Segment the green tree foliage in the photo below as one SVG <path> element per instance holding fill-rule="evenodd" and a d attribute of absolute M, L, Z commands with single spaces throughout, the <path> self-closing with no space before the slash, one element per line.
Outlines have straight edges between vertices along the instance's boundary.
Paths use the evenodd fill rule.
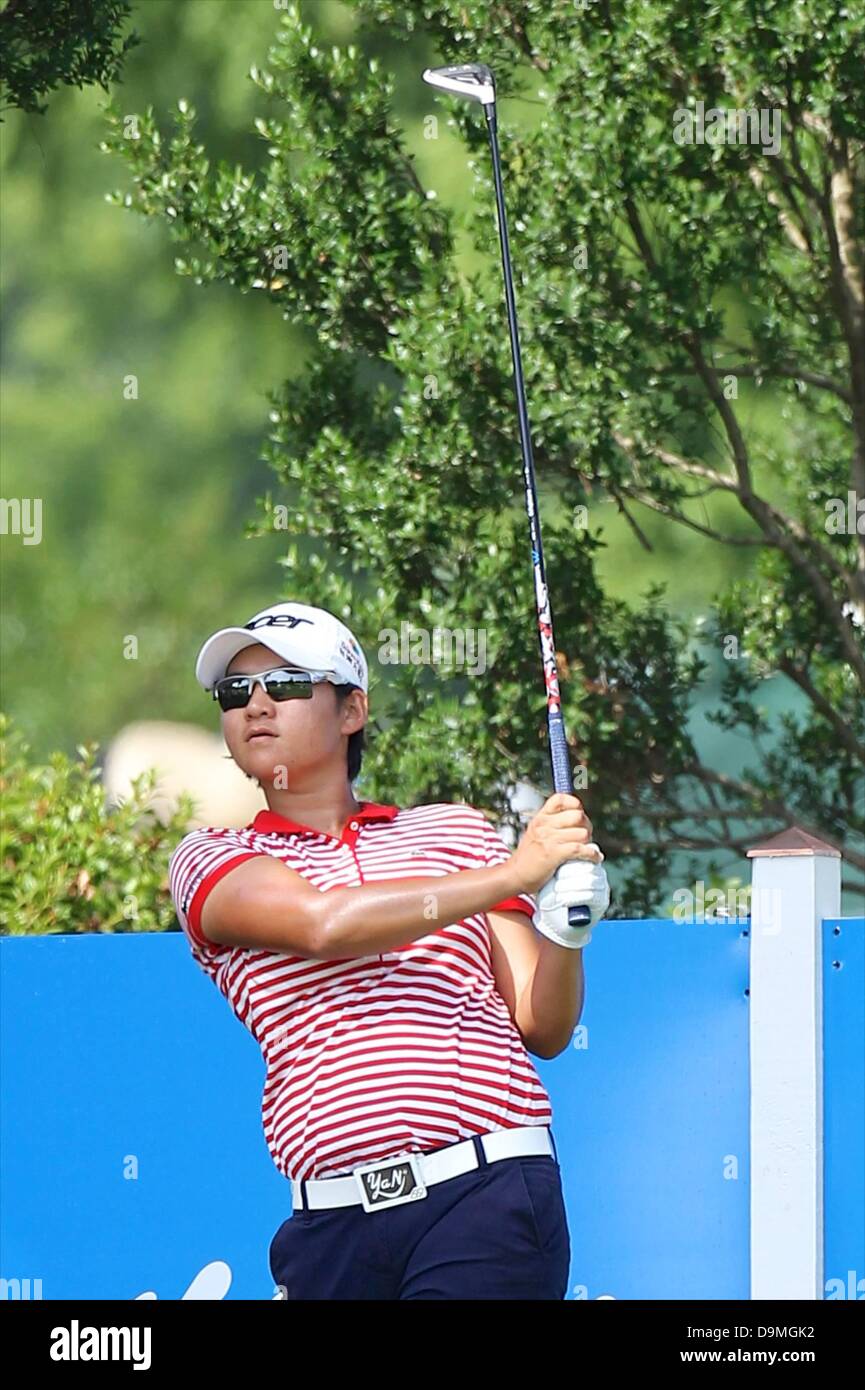
<path fill-rule="evenodd" d="M 0 12 L 0 96 L 7 106 L 16 107 L 26 112 L 44 114 L 47 110 L 46 95 L 62 84 L 79 87 L 94 84 L 108 90 L 109 83 L 118 80 L 127 52 L 142 40 L 134 31 L 124 38 L 121 31 L 132 7 L 128 0 L 6 0 Z"/>
<path fill-rule="evenodd" d="M 0 794 L 4 808 L 0 833 L 0 929 L 8 935 L 169 930 L 175 919 L 167 879 L 168 859 L 188 823 L 193 807 L 188 798 L 167 821 L 162 822 L 146 807 L 155 785 L 155 772 L 136 778 L 131 796 L 118 807 L 107 808 L 94 745 L 81 746 L 74 757 L 55 752 L 46 764 L 35 762 L 25 739 L 0 715 Z"/>
<path fill-rule="evenodd" d="M 588 771 L 590 806 L 606 847 L 628 868 L 620 909 L 656 902 L 674 850 L 699 852 L 701 866 L 792 821 L 843 842 L 853 877 L 865 867 L 862 806 L 865 535 L 828 524 L 837 499 L 864 497 L 863 170 L 865 17 L 824 0 L 771 0 L 757 11 L 745 0 L 695 13 L 687 4 L 356 0 L 363 23 L 425 38 L 440 62 L 483 57 L 495 69 L 503 102 L 502 137 L 549 569 L 573 762 Z M 462 796 L 506 816 L 508 786 L 549 781 L 506 337 L 483 120 L 476 108 L 452 106 L 450 121 L 469 157 L 474 209 L 462 228 L 425 186 L 394 112 L 393 81 L 361 44 L 325 48 L 294 9 L 285 11 L 265 68 L 252 70 L 262 101 L 255 124 L 268 154 L 261 170 L 211 160 L 196 135 L 195 109 L 184 101 L 164 137 L 150 108 L 131 137 L 115 109 L 105 147 L 125 157 L 133 190 L 115 200 L 167 225 L 184 250 L 176 269 L 196 282 L 263 290 L 282 314 L 314 335 L 307 371 L 274 389 L 266 456 L 300 519 L 285 558 L 288 591 L 346 614 L 366 637 L 402 626 L 484 631 L 489 667 L 476 675 L 374 661 L 382 686 L 369 767 L 372 791 L 406 800 Z M 591 524 L 607 496 L 647 547 L 646 515 L 698 533 L 703 551 L 734 547 L 751 566 L 716 606 L 704 655 L 655 589 L 638 602 L 615 602 L 597 578 L 601 539 Z M 726 657 L 720 726 L 747 738 L 751 753 L 741 774 L 701 757 L 688 722 L 705 657 Z M 684 117 L 702 109 L 767 112 L 762 139 L 680 139 Z M 798 709 L 773 724 L 760 699 L 770 677 L 793 683 Z M 424 108 L 445 129 L 448 103 L 429 96 Z M 470 272 L 455 250 L 468 234 L 478 257 Z M 278 503 L 268 498 L 259 529 L 271 528 Z M 767 147 L 779 119 L 780 147 Z"/>
<path fill-rule="evenodd" d="M 191 676 L 197 644 L 224 618 L 242 618 L 272 600 L 278 586 L 279 535 L 251 543 L 242 529 L 269 477 L 258 457 L 272 363 L 293 362 L 303 350 L 300 335 L 274 314 L 264 295 L 202 294 L 173 274 L 170 247 L 156 229 L 119 214 L 104 199 L 113 175 L 97 145 L 104 132 L 103 94 L 92 88 L 57 90 L 45 121 L 14 110 L 0 128 L 0 232 L 3 306 L 2 495 L 41 499 L 42 539 L 29 545 L 12 533 L 0 536 L 2 702 L 41 759 L 89 741 L 104 746 L 131 719 L 199 720 L 215 729 L 213 707 Z M 167 105 L 179 89 L 195 97 L 205 137 L 237 159 L 255 159 L 260 142 L 252 127 L 257 93 L 245 71 L 264 50 L 277 20 L 272 5 L 147 0 L 134 11 L 144 42 L 129 55 L 117 100 L 130 117 L 149 100 Z"/>

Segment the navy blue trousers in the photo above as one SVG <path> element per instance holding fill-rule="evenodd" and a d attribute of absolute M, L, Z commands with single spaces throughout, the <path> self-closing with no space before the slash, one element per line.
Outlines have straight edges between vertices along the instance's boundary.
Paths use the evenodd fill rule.
<path fill-rule="evenodd" d="M 422 1200 L 368 1213 L 360 1203 L 344 1208 L 296 1211 L 278 1228 L 268 1251 L 274 1285 L 282 1287 L 287 1300 L 506 1299 L 557 1300 L 565 1299 L 570 1261 L 570 1244 L 558 1161 L 550 1155 L 513 1156 L 488 1165 L 477 1137 L 473 1140 L 481 1167 L 432 1186 Z"/>

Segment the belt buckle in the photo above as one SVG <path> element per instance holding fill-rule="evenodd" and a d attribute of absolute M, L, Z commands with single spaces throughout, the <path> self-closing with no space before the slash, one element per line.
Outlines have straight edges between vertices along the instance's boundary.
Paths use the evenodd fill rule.
<path fill-rule="evenodd" d="M 410 1153 L 394 1158 L 356 1168 L 353 1173 L 359 1188 L 362 1204 L 367 1212 L 378 1210 L 425 1198 L 427 1194 L 427 1188 L 423 1180 L 417 1155 Z"/>

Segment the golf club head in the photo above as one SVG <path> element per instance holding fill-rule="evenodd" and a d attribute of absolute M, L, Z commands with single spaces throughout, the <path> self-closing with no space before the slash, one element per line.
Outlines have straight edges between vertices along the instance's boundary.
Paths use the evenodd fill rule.
<path fill-rule="evenodd" d="M 489 67 L 483 64 L 467 64 L 425 69 L 422 75 L 425 82 L 444 91 L 471 99 L 487 106 L 495 104 L 495 86 L 493 74 Z"/>

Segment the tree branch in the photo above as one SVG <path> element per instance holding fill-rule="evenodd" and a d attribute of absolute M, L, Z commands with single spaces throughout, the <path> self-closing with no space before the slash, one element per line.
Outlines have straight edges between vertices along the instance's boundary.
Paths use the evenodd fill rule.
<path fill-rule="evenodd" d="M 865 656 L 858 645 L 841 605 L 828 582 L 802 544 L 823 556 L 837 574 L 838 563 L 829 550 L 817 542 L 795 518 L 784 517 L 753 490 L 748 452 L 737 418 L 719 383 L 716 369 L 706 361 L 697 333 L 690 333 L 687 340 L 690 352 L 708 393 L 725 427 L 739 483 L 738 494 L 741 504 L 769 538 L 773 540 L 806 579 L 821 604 L 825 617 L 833 626 L 847 655 L 850 664 L 865 688 Z M 842 570 L 845 581 L 854 603 L 862 601 L 852 577 Z"/>
<path fill-rule="evenodd" d="M 754 492 L 747 446 L 734 410 L 721 387 L 716 369 L 707 361 L 697 332 L 693 330 L 681 335 L 683 343 L 723 424 L 735 468 L 738 486 L 733 486 L 743 507 L 769 539 L 775 543 L 806 578 L 822 606 L 825 616 L 834 628 L 851 665 L 865 688 L 865 655 L 861 652 L 851 631 L 851 627 L 831 587 L 796 538 L 822 555 L 837 574 L 838 562 L 828 549 L 822 546 L 793 518 L 781 519 L 780 514 Z M 658 266 L 633 198 L 626 198 L 625 212 L 641 257 L 647 269 L 658 279 Z M 842 569 L 842 577 L 854 603 L 861 604 L 858 583 Z"/>
<path fill-rule="evenodd" d="M 706 479 L 716 488 L 738 493 L 736 480 L 728 475 L 722 474 L 705 465 L 695 463 L 669 451 L 656 446 L 648 447 L 642 446 L 647 454 L 687 475 Z M 612 438 L 628 456 L 635 465 L 639 461 L 636 457 L 637 444 L 633 438 L 613 429 Z"/>
<path fill-rule="evenodd" d="M 766 548 L 770 543 L 763 537 L 739 537 L 724 535 L 704 526 L 681 513 L 659 502 L 649 494 L 625 487 L 626 494 L 651 509 L 685 526 L 710 539 L 730 546 Z"/>
<path fill-rule="evenodd" d="M 507 5 L 499 5 L 499 11 L 507 21 L 510 27 L 510 33 L 519 48 L 529 60 L 532 65 L 540 71 L 545 73 L 549 72 L 551 65 L 548 59 L 534 50 L 522 22 L 518 20 Z"/>
<path fill-rule="evenodd" d="M 777 211 L 779 221 L 788 239 L 797 251 L 809 257 L 813 257 L 813 249 L 807 225 L 804 226 L 785 209 L 780 196 L 772 189 L 766 185 L 765 173 L 761 167 L 751 164 L 748 173 L 755 187 Z M 802 218 L 795 203 L 793 205 L 798 217 Z"/>
<path fill-rule="evenodd" d="M 690 763 L 684 770 L 701 781 L 710 781 L 744 799 L 757 801 L 759 808 L 757 813 L 765 817 L 776 817 L 786 826 L 796 824 L 816 837 L 826 841 L 827 835 L 826 831 L 810 822 L 799 813 L 791 809 L 779 798 L 772 796 L 750 782 L 740 780 L 699 763 Z M 865 855 L 848 847 L 843 852 L 846 859 L 855 867 L 865 871 Z"/>
<path fill-rule="evenodd" d="M 768 366 L 741 364 L 719 366 L 718 370 L 725 375 L 730 374 L 747 378 L 772 377 L 800 380 L 819 389 L 833 393 L 847 405 L 852 405 L 852 395 L 848 388 L 827 375 L 799 367 L 794 364 L 776 364 Z"/>
<path fill-rule="evenodd" d="M 811 702 L 831 725 L 840 741 L 857 760 L 865 764 L 865 746 L 858 741 L 853 731 L 834 707 L 814 685 L 806 669 L 785 657 L 780 657 L 777 662 L 778 669 L 787 675 L 808 697 Z"/>
<path fill-rule="evenodd" d="M 608 483 L 608 488 L 615 500 L 619 511 L 625 518 L 641 546 L 649 553 L 653 553 L 654 548 L 645 534 L 626 507 L 619 489 Z"/>

